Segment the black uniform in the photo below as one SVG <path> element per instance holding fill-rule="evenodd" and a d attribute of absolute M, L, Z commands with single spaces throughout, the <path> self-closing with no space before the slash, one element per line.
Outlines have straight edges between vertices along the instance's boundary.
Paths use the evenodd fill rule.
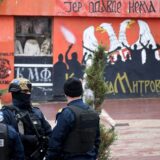
<path fill-rule="evenodd" d="M 20 138 L 19 134 L 10 126 L 2 123 L 0 123 L 0 154 L 1 160 L 24 160 L 24 149 L 22 144 Z M 2 113 L 0 116 L 2 117 Z"/>
<path fill-rule="evenodd" d="M 50 125 L 46 120 L 43 114 L 40 110 L 40 109 L 36 107 L 32 107 L 31 102 L 31 88 L 32 86 L 30 81 L 24 78 L 17 78 L 12 81 L 9 86 L 9 90 L 12 94 L 12 101 L 13 105 L 11 106 L 3 106 L 2 110 L 4 117 L 4 123 L 5 123 L 12 126 L 20 135 L 24 148 L 25 154 L 25 158 L 28 160 L 39 160 L 43 159 L 44 154 L 48 144 L 48 140 L 52 130 Z"/>
<path fill-rule="evenodd" d="M 63 157 L 64 160 L 96 160 L 96 159 L 98 155 L 98 151 L 100 142 L 99 121 L 99 116 L 87 105 L 83 103 L 82 99 L 78 99 L 69 103 L 67 107 L 65 107 L 62 111 L 57 114 L 57 123 L 54 129 L 53 128 L 52 136 L 50 141 L 48 150 L 47 151 L 46 160 L 59 159 L 59 157 Z"/>
<path fill-rule="evenodd" d="M 25 156 L 29 158 L 27 159 L 33 159 L 28 157 L 33 154 L 33 152 L 37 151 L 37 153 L 35 153 L 35 156 L 39 156 L 43 159 L 43 154 L 41 157 L 39 151 L 39 149 L 37 148 L 41 147 L 44 149 L 48 148 L 47 147 L 48 139 L 51 133 L 51 127 L 47 121 L 45 119 L 40 109 L 33 107 L 27 110 L 20 110 L 20 112 L 17 112 L 14 108 L 16 107 L 10 106 L 10 108 L 8 107 L 3 107 L 2 111 L 4 115 L 4 122 L 7 124 L 11 125 L 16 131 L 20 133 L 20 135 L 24 148 L 25 152 Z M 20 113 L 25 115 L 26 113 L 30 116 L 28 117 L 27 116 L 22 118 L 22 122 L 21 123 L 21 119 L 17 119 L 17 115 Z M 34 124 L 35 128 L 34 129 L 31 123 L 31 122 Z M 24 130 L 24 133 L 21 133 L 21 130 Z M 29 120 L 28 118 L 29 118 L 31 119 Z M 20 128 L 22 127 L 23 129 Z M 26 121 L 25 119 L 26 117 Z"/>

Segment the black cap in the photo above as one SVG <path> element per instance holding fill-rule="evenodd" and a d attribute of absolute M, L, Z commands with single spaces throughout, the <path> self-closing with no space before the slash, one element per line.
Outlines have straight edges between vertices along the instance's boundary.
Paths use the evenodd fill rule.
<path fill-rule="evenodd" d="M 64 92 L 67 96 L 72 97 L 77 97 L 81 96 L 83 92 L 82 85 L 81 81 L 77 78 L 73 77 L 75 78 L 69 78 L 64 84 Z"/>

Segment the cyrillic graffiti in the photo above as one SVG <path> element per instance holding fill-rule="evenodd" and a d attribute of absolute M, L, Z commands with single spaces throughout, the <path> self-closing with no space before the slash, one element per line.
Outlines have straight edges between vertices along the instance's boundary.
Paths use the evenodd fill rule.
<path fill-rule="evenodd" d="M 133 1 L 129 1 L 129 13 L 147 13 L 156 12 L 155 8 L 152 1 L 151 1 L 147 4 L 145 0 L 143 1 L 131 0 Z"/>
<path fill-rule="evenodd" d="M 80 2 L 64 2 L 64 4 L 68 6 L 68 10 L 65 11 L 67 12 L 79 12 L 82 7 L 82 3 Z"/>
<path fill-rule="evenodd" d="M 23 77 L 29 79 L 32 83 L 33 88 L 32 91 L 32 99 L 35 100 L 42 100 L 46 101 L 51 99 L 52 98 L 53 90 L 53 75 L 52 77 L 53 68 L 52 57 L 48 56 L 44 56 L 42 59 L 40 56 L 35 57 L 37 58 L 30 56 L 15 56 L 14 71 L 14 77 Z"/>
<path fill-rule="evenodd" d="M 105 1 L 103 0 L 100 1 L 100 0 L 96 1 L 93 1 L 89 2 L 89 11 L 90 13 L 101 12 L 110 12 L 119 13 L 122 11 L 120 10 L 122 5 L 120 1 L 112 0 Z"/>
<path fill-rule="evenodd" d="M 39 68 L 35 67 L 18 67 L 14 69 L 16 70 L 15 71 L 16 77 L 24 77 L 25 74 L 25 77 L 29 79 L 33 82 L 41 82 L 45 83 L 53 81 L 51 79 L 51 69 L 53 68 L 43 68 L 37 67 Z"/>
<path fill-rule="evenodd" d="M 106 0 L 108 1 L 102 0 L 99 0 L 95 1 L 90 1 L 88 4 L 89 8 L 89 12 L 91 13 L 102 12 L 111 12 L 120 13 L 121 5 L 122 7 L 121 1 L 111 0 Z M 80 12 L 83 8 L 82 9 L 83 5 L 82 2 L 78 1 L 76 2 L 64 2 L 65 6 L 66 4 L 68 9 L 64 12 Z"/>
<path fill-rule="evenodd" d="M 154 13 L 156 12 L 156 8 L 155 3 L 152 2 L 154 1 L 150 1 L 140 0 L 142 1 L 136 0 L 129 0 L 127 5 L 124 6 L 123 2 L 120 0 L 91 0 L 87 2 L 89 3 L 85 2 L 85 3 L 79 0 L 73 2 L 67 1 L 65 1 L 64 4 L 66 7 L 65 13 L 66 12 L 70 13 L 72 12 L 74 13 L 83 11 L 87 8 L 89 13 L 122 13 L 122 10 L 124 13 L 124 7 L 128 14 L 129 13 Z"/>
<path fill-rule="evenodd" d="M 124 72 L 122 76 L 120 73 L 117 73 L 116 77 L 114 82 L 110 81 L 106 81 L 107 87 L 107 94 L 119 94 L 117 93 L 122 92 L 124 94 L 137 94 L 144 95 L 150 92 L 153 93 L 160 93 L 160 80 L 141 80 L 133 81 L 129 81 L 129 79 L 126 73 Z"/>

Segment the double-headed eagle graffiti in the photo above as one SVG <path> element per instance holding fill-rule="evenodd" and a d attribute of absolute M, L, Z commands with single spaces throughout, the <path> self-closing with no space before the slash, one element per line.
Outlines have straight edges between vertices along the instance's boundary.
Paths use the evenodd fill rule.
<path fill-rule="evenodd" d="M 141 54 L 141 62 L 142 64 L 146 62 L 146 50 L 144 49 L 143 48 L 142 44 L 147 46 L 147 48 L 150 44 L 154 50 L 157 46 L 152 34 L 148 25 L 145 21 L 139 20 L 137 21 L 139 26 L 139 37 L 135 43 L 130 45 L 127 40 L 126 34 L 127 28 L 131 27 L 134 22 L 135 24 L 135 21 L 133 20 L 127 19 L 129 20 L 124 20 L 120 25 L 119 29 L 119 33 L 118 37 L 117 37 L 113 27 L 112 24 L 108 23 L 104 23 L 100 24 L 96 29 L 94 26 L 90 26 L 84 30 L 83 35 L 83 55 L 85 55 L 86 59 L 86 61 L 88 61 L 89 57 L 93 55 L 93 51 L 95 51 L 98 45 L 98 41 L 95 35 L 95 31 L 99 31 L 103 33 L 106 32 L 106 33 L 109 37 L 110 45 L 108 51 L 105 52 L 108 53 L 112 53 L 113 51 L 112 58 L 113 64 L 117 59 L 117 55 L 120 55 L 123 62 L 124 60 L 125 62 L 127 54 L 130 54 L 129 50 L 126 49 L 129 48 L 134 49 L 135 44 L 137 46 L 137 50 L 140 49 L 142 49 Z M 159 54 L 159 50 L 155 50 L 155 58 L 158 60 L 160 60 Z"/>

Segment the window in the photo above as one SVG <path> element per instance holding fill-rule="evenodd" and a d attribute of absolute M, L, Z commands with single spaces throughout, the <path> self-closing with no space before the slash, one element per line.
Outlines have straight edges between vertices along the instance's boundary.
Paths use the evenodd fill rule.
<path fill-rule="evenodd" d="M 51 56 L 51 19 L 47 17 L 16 17 L 15 23 L 16 27 L 15 34 L 15 56 Z"/>
<path fill-rule="evenodd" d="M 42 100 L 46 101 L 52 98 L 53 90 L 52 74 L 53 62 L 53 55 L 51 49 L 51 26 L 52 18 L 48 17 L 15 17 L 15 46 L 14 67 L 14 77 L 23 77 L 29 79 L 32 83 L 33 88 L 32 91 L 32 100 Z"/>

